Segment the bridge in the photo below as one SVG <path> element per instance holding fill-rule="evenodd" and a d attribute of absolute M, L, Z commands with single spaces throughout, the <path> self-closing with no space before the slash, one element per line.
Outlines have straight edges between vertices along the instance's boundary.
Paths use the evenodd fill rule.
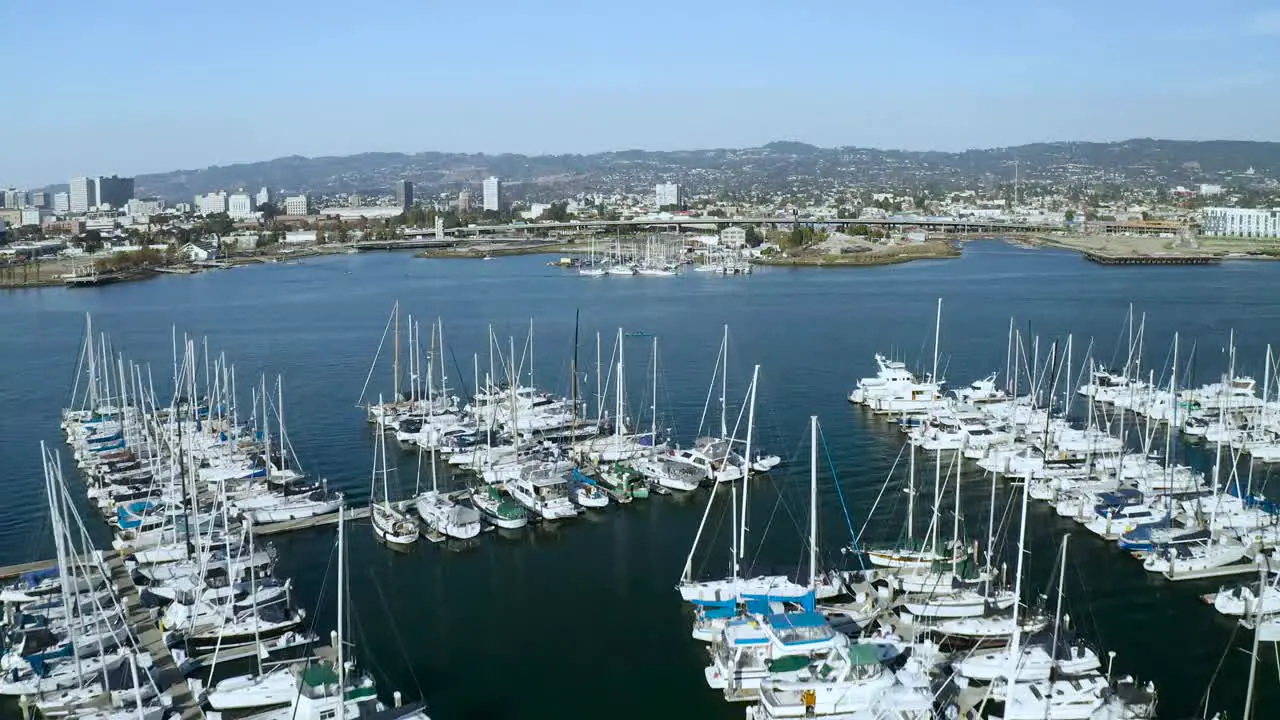
<path fill-rule="evenodd" d="M 809 219 L 776 217 L 749 217 L 735 218 L 678 216 L 670 218 L 642 218 L 623 220 L 585 220 L 579 221 L 516 223 L 493 225 L 479 225 L 444 229 L 446 235 L 478 235 L 482 233 L 514 233 L 549 230 L 593 230 L 628 227 L 674 228 L 678 230 L 686 227 L 713 226 L 719 229 L 733 225 L 782 226 L 797 224 L 812 225 L 865 225 L 870 227 L 897 228 L 913 227 L 928 231 L 963 233 L 1011 233 L 1042 232 L 1061 229 L 1058 225 L 987 219 L 887 218 L 880 219 L 858 218 Z"/>

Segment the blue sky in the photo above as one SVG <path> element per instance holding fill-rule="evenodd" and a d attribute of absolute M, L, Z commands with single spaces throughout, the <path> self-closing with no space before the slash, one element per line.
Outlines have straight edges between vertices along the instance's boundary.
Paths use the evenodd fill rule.
<path fill-rule="evenodd" d="M 951 150 L 1050 140 L 1112 140 L 1138 136 L 1280 140 L 1280 2 L 1255 0 L 1109 0 L 917 0 L 913 2 L 710 0 L 626 2 L 384 0 L 376 3 L 286 0 L 183 2 L 74 2 L 65 4 L 0 2 L 0 65 L 8 70 L 0 99 L 0 186 L 44 184 L 83 174 L 132 174 L 301 155 L 347 154 L 366 151 L 581 152 L 628 148 L 666 149 L 757 145 L 780 138 L 817 144 Z"/>

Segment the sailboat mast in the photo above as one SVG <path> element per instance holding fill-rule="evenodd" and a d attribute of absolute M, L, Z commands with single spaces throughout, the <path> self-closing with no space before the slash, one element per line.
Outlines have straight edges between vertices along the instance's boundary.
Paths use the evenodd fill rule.
<path fill-rule="evenodd" d="M 601 335 L 599 331 L 596 332 L 596 375 L 597 429 L 601 423 L 603 414 L 602 362 L 601 343 Z"/>
<path fill-rule="evenodd" d="M 745 546 L 747 527 L 747 508 L 749 479 L 751 467 L 751 450 L 754 420 L 756 393 L 759 365 L 755 365 L 753 371 L 749 400 L 748 419 L 744 461 L 742 469 L 742 478 L 743 492 L 741 512 L 740 529 L 741 536 L 738 545 L 740 558 L 745 557 Z M 732 455 L 732 448 L 730 444 L 725 451 L 725 457 L 722 463 L 722 470 L 730 466 L 729 462 Z"/>
<path fill-rule="evenodd" d="M 618 356 L 615 401 L 615 416 L 614 420 L 615 428 L 614 436 L 622 436 L 623 430 L 624 396 L 625 392 L 623 379 L 624 367 L 624 334 L 621 326 L 618 331 Z"/>
<path fill-rule="evenodd" d="M 915 456 L 916 454 L 915 443 L 909 442 L 909 467 L 908 490 L 907 540 L 909 545 L 914 541 L 914 507 L 915 485 Z"/>
<path fill-rule="evenodd" d="M 345 503 L 340 503 L 338 511 L 338 522 L 337 543 L 338 551 L 337 614 L 336 647 L 338 687 L 341 699 L 338 704 L 337 713 L 338 720 L 344 720 L 346 711 L 345 704 L 345 682 L 344 611 L 344 604 L 346 591 L 345 580 L 345 539 L 344 535 Z"/>
<path fill-rule="evenodd" d="M 724 324 L 723 337 L 721 351 L 721 393 L 720 397 L 721 411 L 721 429 L 720 438 L 727 438 L 728 434 L 727 427 L 727 409 L 726 405 L 727 391 L 728 337 L 728 325 Z"/>
<path fill-rule="evenodd" d="M 1068 544 L 1070 535 L 1064 533 L 1062 541 L 1057 594 L 1057 600 L 1050 656 L 1056 658 L 1059 641 L 1060 624 L 1062 618 L 1063 600 Z"/>
<path fill-rule="evenodd" d="M 530 388 L 536 387 L 534 379 L 534 322 L 531 317 L 529 324 L 529 337 L 528 341 L 529 359 L 529 368 Z"/>
<path fill-rule="evenodd" d="M 1007 343 L 1006 354 L 1005 391 L 1010 392 L 1013 350 L 1014 320 L 1012 316 L 1010 319 Z"/>
<path fill-rule="evenodd" d="M 447 398 L 447 377 L 445 361 L 445 345 L 442 318 L 437 317 L 438 337 L 438 345 L 439 355 L 441 396 Z"/>
<path fill-rule="evenodd" d="M 279 438 L 279 447 L 281 467 L 281 471 L 285 470 L 286 458 L 283 399 L 282 382 L 282 377 L 278 375 L 277 382 L 277 407 Z"/>
<path fill-rule="evenodd" d="M 397 301 L 393 307 L 394 321 L 393 370 L 393 402 L 398 402 L 400 395 L 400 333 L 399 310 L 399 302 Z"/>
<path fill-rule="evenodd" d="M 810 484 L 810 518 L 809 557 L 809 587 L 811 591 L 816 591 L 817 534 L 817 515 L 818 509 L 817 500 L 818 416 L 811 416 L 811 461 Z"/>
<path fill-rule="evenodd" d="M 657 383 L 658 337 L 654 335 L 652 346 L 652 372 L 651 405 L 651 446 L 656 448 L 657 444 L 656 435 L 656 407 Z"/>
<path fill-rule="evenodd" d="M 1023 484 L 1023 494 L 1021 506 L 1019 534 L 1014 593 L 1014 601 L 1012 611 L 1012 620 L 1013 632 L 1010 643 L 1010 667 L 1007 678 L 1010 685 L 1015 681 L 1017 668 L 1021 659 L 1020 645 L 1021 633 L 1019 614 L 1024 563 L 1026 553 L 1025 540 L 1029 490 L 1032 480 L 1030 471 L 1028 471 Z"/>

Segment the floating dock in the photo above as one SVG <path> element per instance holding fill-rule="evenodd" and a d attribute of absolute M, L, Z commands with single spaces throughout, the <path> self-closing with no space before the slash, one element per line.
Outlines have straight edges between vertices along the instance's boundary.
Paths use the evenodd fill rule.
<path fill-rule="evenodd" d="M 1221 567 L 1175 573 L 1168 571 L 1161 573 L 1165 578 L 1171 581 L 1196 580 L 1226 577 L 1244 574 L 1257 574 L 1262 566 L 1258 559 L 1251 559 L 1246 562 L 1240 562 Z"/>
<path fill-rule="evenodd" d="M 270 535 L 327 525 L 336 524 L 338 520 L 338 513 L 336 512 L 294 520 L 265 524 L 254 524 L 253 529 L 254 535 Z M 371 511 L 369 506 L 355 508 L 348 508 L 345 513 L 345 520 L 355 520 L 368 518 Z"/>
<path fill-rule="evenodd" d="M 1090 261 L 1104 265 L 1214 265 L 1220 263 L 1221 257 L 1214 255 L 1189 255 L 1181 254 L 1159 255 L 1135 255 L 1109 254 L 1091 251 L 1083 251 L 1081 256 Z"/>

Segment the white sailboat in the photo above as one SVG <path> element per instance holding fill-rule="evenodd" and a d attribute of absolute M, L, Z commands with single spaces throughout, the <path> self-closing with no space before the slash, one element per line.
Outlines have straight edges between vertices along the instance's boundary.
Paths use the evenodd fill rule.
<path fill-rule="evenodd" d="M 371 502 L 371 520 L 375 535 L 383 541 L 393 545 L 410 545 L 417 541 L 419 534 L 418 525 L 406 514 L 391 504 L 389 500 L 387 484 L 389 471 L 386 454 L 386 434 L 380 427 L 374 449 L 374 455 L 370 494 Z M 381 500 L 377 500 L 377 489 L 379 477 L 379 466 L 381 466 Z M 378 405 L 382 405 L 381 396 Z"/>

